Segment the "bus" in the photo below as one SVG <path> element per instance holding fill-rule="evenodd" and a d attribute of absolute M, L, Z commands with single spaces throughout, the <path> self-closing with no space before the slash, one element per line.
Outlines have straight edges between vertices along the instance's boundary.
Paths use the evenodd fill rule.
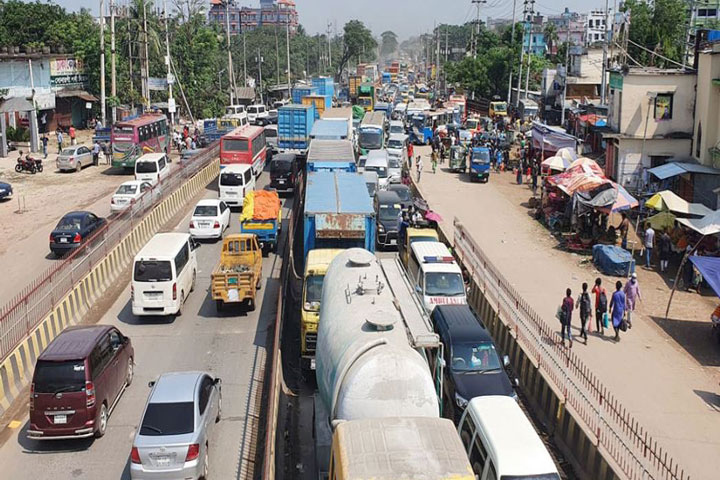
<path fill-rule="evenodd" d="M 507 103 L 502 101 L 494 101 L 490 103 L 489 110 L 489 114 L 490 118 L 501 117 L 508 117 L 507 107 Z"/>
<path fill-rule="evenodd" d="M 247 164 L 252 166 L 253 172 L 256 177 L 260 175 L 265 166 L 267 155 L 265 132 L 264 127 L 247 125 L 235 129 L 221 138 L 220 149 L 220 162 L 221 168 L 228 165 L 235 164 Z"/>
<path fill-rule="evenodd" d="M 361 153 L 364 155 L 370 150 L 378 150 L 384 148 L 385 142 L 385 132 L 386 116 L 384 112 L 367 112 L 365 115 L 359 128 L 359 138 L 358 142 Z"/>
<path fill-rule="evenodd" d="M 171 136 L 166 117 L 158 114 L 145 114 L 135 118 L 115 123 L 113 127 L 111 136 L 112 154 L 112 167 L 134 168 L 137 159 L 147 153 L 169 153 Z"/>

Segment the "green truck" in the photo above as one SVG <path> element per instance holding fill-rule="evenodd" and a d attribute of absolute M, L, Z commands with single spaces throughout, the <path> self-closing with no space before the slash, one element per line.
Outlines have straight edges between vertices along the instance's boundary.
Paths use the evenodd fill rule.
<path fill-rule="evenodd" d="M 357 104 L 363 107 L 366 112 L 370 112 L 374 110 L 375 98 L 375 88 L 374 84 L 370 83 L 362 83 L 358 88 L 358 93 Z"/>

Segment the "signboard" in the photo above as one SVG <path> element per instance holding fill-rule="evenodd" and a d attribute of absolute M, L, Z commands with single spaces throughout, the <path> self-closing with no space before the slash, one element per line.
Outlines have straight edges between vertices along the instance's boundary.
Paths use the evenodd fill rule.
<path fill-rule="evenodd" d="M 65 58 L 53 58 L 49 60 L 50 68 L 50 82 L 52 87 L 60 87 L 69 88 L 67 87 L 83 88 L 87 86 L 88 82 L 88 76 L 85 72 L 85 68 L 82 59 L 71 57 Z"/>
<path fill-rule="evenodd" d="M 166 78 L 156 77 L 148 77 L 148 86 L 149 90 L 158 90 L 162 91 L 167 89 L 168 83 Z"/>
<path fill-rule="evenodd" d="M 617 72 L 610 72 L 609 83 L 609 85 L 611 89 L 622 90 L 623 84 L 623 77 L 621 73 Z"/>
<path fill-rule="evenodd" d="M 657 94 L 655 98 L 654 109 L 654 116 L 656 121 L 670 120 L 672 117 L 672 106 L 673 94 Z"/>
<path fill-rule="evenodd" d="M 168 109 L 169 113 L 175 113 L 176 111 L 176 103 L 174 98 L 169 98 L 168 101 Z"/>

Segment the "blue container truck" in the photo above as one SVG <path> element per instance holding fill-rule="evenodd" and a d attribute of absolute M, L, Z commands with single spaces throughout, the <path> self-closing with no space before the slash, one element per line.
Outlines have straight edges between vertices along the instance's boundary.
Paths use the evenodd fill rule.
<path fill-rule="evenodd" d="M 318 89 L 318 94 L 328 96 L 332 99 L 335 94 L 334 80 L 330 77 L 314 77 L 312 80 L 312 86 Z"/>
<path fill-rule="evenodd" d="M 392 77 L 390 72 L 383 72 L 382 75 L 382 84 L 390 84 L 392 81 Z"/>
<path fill-rule="evenodd" d="M 278 111 L 278 149 L 282 152 L 298 152 L 304 154 L 309 147 L 310 139 L 310 135 L 315 119 L 315 109 L 314 105 L 307 105 L 291 104 L 281 107 Z"/>
<path fill-rule="evenodd" d="M 356 164 L 353 143 L 349 140 L 317 140 L 312 140 L 307 156 L 306 167 L 308 172 L 329 171 L 333 171 L 356 172 Z"/>
<path fill-rule="evenodd" d="M 315 121 L 311 131 L 310 138 L 313 140 L 317 139 L 320 140 L 348 140 L 350 132 L 348 130 L 348 122 L 340 119 L 331 120 L 325 119 L 321 119 Z"/>
<path fill-rule="evenodd" d="M 292 93 L 292 99 L 293 103 L 298 104 L 302 104 L 302 98 L 306 96 L 313 95 L 318 95 L 319 93 L 317 87 L 311 86 L 301 85 L 293 88 Z"/>
<path fill-rule="evenodd" d="M 310 172 L 307 176 L 303 229 L 304 257 L 311 250 L 319 248 L 344 248 L 360 247 L 375 253 L 375 242 L 376 228 L 374 208 L 363 177 L 355 173 L 339 172 Z"/>
<path fill-rule="evenodd" d="M 391 112 L 392 114 L 393 105 L 389 103 L 385 102 L 376 102 L 375 106 L 374 107 L 374 111 L 379 111 L 385 113 L 386 118 L 390 120 Z"/>

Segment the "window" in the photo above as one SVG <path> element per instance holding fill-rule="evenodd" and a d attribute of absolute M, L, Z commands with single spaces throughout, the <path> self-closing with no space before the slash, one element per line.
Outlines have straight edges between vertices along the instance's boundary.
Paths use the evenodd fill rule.
<path fill-rule="evenodd" d="M 94 379 L 101 375 L 109 363 L 113 356 L 113 352 L 110 343 L 110 339 L 107 335 L 102 338 L 97 346 L 93 350 L 90 356 L 90 365 L 92 377 Z"/>
<path fill-rule="evenodd" d="M 171 263 L 168 261 L 159 261 L 146 260 L 136 262 L 134 268 L 134 280 L 138 282 L 166 282 L 172 280 L 172 274 Z"/>
<path fill-rule="evenodd" d="M 698 17 L 706 17 L 707 15 L 707 10 L 705 9 L 698 9 L 698 14 L 697 12 Z"/>
<path fill-rule="evenodd" d="M 717 15 L 717 9 L 713 8 L 714 9 L 707 9 L 707 17 L 716 17 Z"/>
<path fill-rule="evenodd" d="M 33 378 L 34 388 L 35 393 L 81 392 L 85 386 L 85 365 L 83 360 L 73 360 L 71 361 L 58 362 L 52 361 L 38 361 L 35 370 Z"/>
<path fill-rule="evenodd" d="M 656 121 L 661 121 L 668 120 L 672 119 L 673 94 L 657 94 L 655 98 L 654 107 L 654 116 Z"/>
<path fill-rule="evenodd" d="M 187 243 L 184 243 L 180 251 L 176 256 L 174 260 L 175 263 L 176 275 L 179 276 L 184 267 L 185 267 L 189 260 L 189 248 Z"/>
<path fill-rule="evenodd" d="M 248 169 L 245 173 L 245 178 L 244 180 L 246 185 L 249 184 L 252 178 L 252 174 L 251 169 Z"/>
<path fill-rule="evenodd" d="M 178 435 L 192 433 L 194 430 L 194 406 L 193 402 L 179 402 L 177 403 L 149 403 L 145 412 L 140 429 L 140 435 L 149 436 Z"/>
<path fill-rule="evenodd" d="M 160 172 L 161 171 L 165 168 L 166 164 L 166 162 L 165 157 L 161 157 L 158 162 L 159 168 Z"/>
<path fill-rule="evenodd" d="M 211 395 L 213 386 L 212 381 L 209 376 L 204 376 L 201 383 L 199 397 L 199 411 L 200 415 L 204 415 L 206 409 Z"/>
<path fill-rule="evenodd" d="M 223 150 L 231 152 L 248 152 L 248 140 L 244 139 L 223 139 Z"/>
<path fill-rule="evenodd" d="M 701 149 L 702 133 L 702 127 L 700 123 L 698 125 L 698 131 L 696 144 L 696 148 L 695 157 L 700 158 Z"/>

